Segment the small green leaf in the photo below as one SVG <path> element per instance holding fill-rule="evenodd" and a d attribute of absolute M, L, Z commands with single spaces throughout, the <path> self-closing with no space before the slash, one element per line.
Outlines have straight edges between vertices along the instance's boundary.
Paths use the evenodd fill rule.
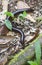
<path fill-rule="evenodd" d="M 36 61 L 38 64 L 39 65 L 40 65 L 41 57 L 41 52 L 40 41 L 38 41 L 40 40 L 36 41 L 35 45 L 35 49 L 36 57 Z"/>
<path fill-rule="evenodd" d="M 21 15 L 20 13 L 19 17 L 20 19 L 24 19 L 25 18 L 22 13 Z"/>
<path fill-rule="evenodd" d="M 21 14 L 20 13 L 19 18 L 24 19 L 27 15 L 27 14 L 24 10 L 23 14 Z"/>
<path fill-rule="evenodd" d="M 27 62 L 31 65 L 39 65 L 34 61 L 29 61 Z"/>
<path fill-rule="evenodd" d="M 4 14 L 8 16 L 14 17 L 13 13 L 9 12 L 5 12 Z"/>
<path fill-rule="evenodd" d="M 23 14 L 24 17 L 28 16 L 27 15 L 26 11 L 24 11 Z"/>
<path fill-rule="evenodd" d="M 41 59 L 42 57 L 42 46 L 41 48 Z"/>
<path fill-rule="evenodd" d="M 9 20 L 5 20 L 5 22 L 4 22 L 7 28 L 11 30 L 12 30 L 12 25 Z"/>

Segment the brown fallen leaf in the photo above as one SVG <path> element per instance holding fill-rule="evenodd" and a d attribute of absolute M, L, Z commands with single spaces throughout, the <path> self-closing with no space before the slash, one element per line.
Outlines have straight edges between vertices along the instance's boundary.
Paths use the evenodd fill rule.
<path fill-rule="evenodd" d="M 5 35 L 9 32 L 8 28 L 4 25 L 3 24 L 0 28 L 0 35 Z"/>

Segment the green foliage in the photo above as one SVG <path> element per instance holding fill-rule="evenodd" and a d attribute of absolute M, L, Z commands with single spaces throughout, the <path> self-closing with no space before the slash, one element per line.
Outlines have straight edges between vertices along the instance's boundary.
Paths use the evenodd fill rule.
<path fill-rule="evenodd" d="M 5 20 L 5 22 L 4 22 L 7 28 L 11 30 L 12 30 L 12 25 L 9 20 Z"/>
<path fill-rule="evenodd" d="M 29 61 L 27 62 L 31 65 L 38 65 L 36 61 Z"/>
<path fill-rule="evenodd" d="M 24 19 L 27 15 L 26 11 L 25 10 L 22 15 L 21 13 L 19 16 L 20 19 Z"/>
<path fill-rule="evenodd" d="M 42 58 L 42 46 L 41 48 L 41 60 Z"/>
<path fill-rule="evenodd" d="M 37 40 L 35 44 L 35 48 L 36 60 L 34 61 L 29 61 L 27 62 L 31 65 L 40 65 L 41 57 L 41 51 L 40 42 L 38 41 Z"/>
<path fill-rule="evenodd" d="M 38 21 L 42 21 L 42 16 L 40 16 L 35 19 Z"/>
<path fill-rule="evenodd" d="M 27 15 L 26 11 L 24 11 L 23 14 L 24 17 L 28 16 Z"/>
<path fill-rule="evenodd" d="M 14 17 L 13 13 L 9 12 L 5 12 L 4 14 L 8 16 Z"/>
<path fill-rule="evenodd" d="M 37 41 L 35 45 L 35 50 L 36 56 L 36 60 L 38 64 L 39 65 L 40 65 L 41 57 L 41 52 L 40 41 Z"/>

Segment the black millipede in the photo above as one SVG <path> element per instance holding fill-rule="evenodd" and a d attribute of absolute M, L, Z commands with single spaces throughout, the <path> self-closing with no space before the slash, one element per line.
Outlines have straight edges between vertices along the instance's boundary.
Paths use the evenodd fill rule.
<path fill-rule="evenodd" d="M 20 33 L 21 36 L 20 39 L 21 44 L 24 46 L 24 38 L 25 36 L 23 31 L 18 28 L 13 26 L 12 29 L 12 31 Z M 25 11 L 29 13 L 32 13 L 34 10 L 31 8 L 27 8 L 23 9 L 20 9 L 14 12 L 13 11 L 13 15 L 17 15 L 24 12 Z M 8 17 L 7 19 L 11 21 L 13 21 L 12 17 Z"/>

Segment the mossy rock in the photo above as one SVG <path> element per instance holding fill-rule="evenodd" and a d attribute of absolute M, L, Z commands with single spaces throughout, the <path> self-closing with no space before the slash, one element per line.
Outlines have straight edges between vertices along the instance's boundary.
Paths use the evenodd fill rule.
<path fill-rule="evenodd" d="M 26 61 L 31 59 L 34 55 L 35 51 L 35 43 L 38 39 L 40 41 L 41 47 L 42 45 L 42 34 L 40 34 L 32 43 L 19 53 L 15 55 L 11 61 L 10 61 L 8 65 L 23 65 Z"/>

